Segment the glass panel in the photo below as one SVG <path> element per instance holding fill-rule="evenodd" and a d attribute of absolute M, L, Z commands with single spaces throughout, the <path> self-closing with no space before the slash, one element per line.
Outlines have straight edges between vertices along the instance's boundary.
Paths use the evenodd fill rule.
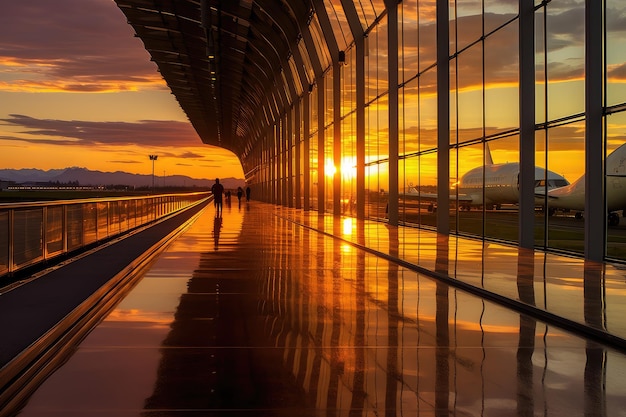
<path fill-rule="evenodd" d="M 285 71 L 284 70 L 280 72 L 280 75 L 282 83 L 282 89 L 287 100 L 289 104 L 293 104 L 293 99 L 291 96 L 291 92 Z"/>
<path fill-rule="evenodd" d="M 371 24 L 372 25 L 376 18 L 376 12 L 373 3 L 369 0 L 355 0 L 354 3 L 361 25 L 364 30 L 367 30 Z M 384 4 L 381 5 L 382 9 L 380 10 L 384 10 Z M 382 1 L 378 0 L 379 4 Z"/>
<path fill-rule="evenodd" d="M 457 52 L 456 41 L 456 28 L 455 19 L 456 21 L 455 6 L 456 0 L 449 0 L 449 14 L 448 12 L 449 18 L 449 55 L 452 56 Z"/>
<path fill-rule="evenodd" d="M 458 233 L 458 213 L 455 207 L 457 196 L 456 186 L 462 173 L 459 172 L 458 167 L 458 162 L 459 153 L 457 148 L 451 148 L 449 152 L 449 159 L 450 163 L 449 180 L 450 188 L 449 192 L 450 198 L 450 207 L 444 207 L 437 204 L 437 210 L 444 210 L 449 212 L 450 231 L 453 233 Z"/>
<path fill-rule="evenodd" d="M 334 120 L 334 108 L 333 85 L 333 71 L 331 70 L 326 72 L 324 76 L 324 83 L 325 89 L 324 98 L 325 104 L 324 125 L 329 126 Z"/>
<path fill-rule="evenodd" d="M 382 218 L 386 217 L 386 212 L 388 189 L 388 165 L 387 161 L 388 155 L 388 116 L 387 102 L 383 100 L 377 100 L 366 107 L 365 152 L 366 200 L 366 216 L 370 218 Z"/>
<path fill-rule="evenodd" d="M 355 52 L 355 48 L 350 48 L 346 53 L 346 61 L 341 67 L 341 111 L 340 113 L 342 117 L 356 109 L 356 71 Z"/>
<path fill-rule="evenodd" d="M 457 124 L 458 120 L 457 115 L 457 101 L 458 97 L 457 82 L 458 79 L 457 74 L 457 59 L 455 58 L 450 60 L 449 67 L 449 78 L 450 90 L 449 105 L 449 110 L 450 140 L 450 144 L 457 144 Z"/>
<path fill-rule="evenodd" d="M 311 21 L 309 28 L 316 50 L 318 56 L 323 70 L 324 70 L 330 66 L 332 61 L 331 58 L 327 43 L 323 35 L 323 33 L 319 24 L 318 16 L 315 12 L 312 16 Z"/>
<path fill-rule="evenodd" d="M 483 136 L 483 79 L 482 54 L 482 43 L 479 43 L 460 53 L 457 59 L 458 63 L 458 140 L 459 143 L 478 138 Z"/>
<path fill-rule="evenodd" d="M 127 231 L 129 227 L 129 217 L 128 213 L 129 209 L 129 205 L 128 201 L 125 200 L 120 202 L 120 226 L 122 231 Z M 163 209 L 164 205 L 162 202 L 161 207 L 161 208 L 159 212 L 159 216 L 165 214 Z"/>
<path fill-rule="evenodd" d="M 388 63 L 388 31 L 387 16 L 385 15 L 379 22 L 376 27 L 376 36 L 377 72 L 377 88 L 378 96 L 388 91 L 389 86 Z"/>
<path fill-rule="evenodd" d="M 299 203 L 299 207 L 304 208 L 304 195 L 305 191 L 304 182 L 305 175 L 309 175 L 309 173 L 304 171 L 304 138 L 301 133 L 300 140 L 297 145 L 300 150 L 300 159 L 295 161 L 299 166 L 299 175 L 297 179 L 298 183 L 300 199 Z M 300 124 L 303 120 L 301 117 Z M 305 131 L 301 128 L 301 132 Z"/>
<path fill-rule="evenodd" d="M 518 43 L 518 26 L 516 20 L 485 39 L 484 57 L 485 61 L 485 136 L 495 135 L 500 132 L 512 130 L 519 127 L 519 70 Z"/>
<path fill-rule="evenodd" d="M 8 273 L 9 263 L 9 213 L 6 209 L 0 212 L 0 274 Z"/>
<path fill-rule="evenodd" d="M 95 242 L 97 239 L 97 207 L 95 203 L 85 203 L 83 206 L 83 220 L 84 224 L 83 227 L 84 241 L 84 245 L 86 245 Z M 129 205 L 132 201 L 128 203 Z"/>
<path fill-rule="evenodd" d="M 403 87 L 399 89 L 399 107 L 398 111 L 399 117 L 399 149 L 400 155 L 416 154 L 419 150 L 418 134 L 419 124 L 419 103 L 418 99 L 419 83 L 419 79 L 414 79 Z M 405 185 L 401 182 L 399 185 L 401 190 Z"/>
<path fill-rule="evenodd" d="M 419 194 L 416 187 L 419 176 L 419 156 L 415 155 L 399 161 L 399 217 L 400 221 L 408 223 L 419 224 Z"/>
<path fill-rule="evenodd" d="M 434 198 L 437 194 L 437 152 L 430 152 L 419 156 L 419 177 L 416 187 L 420 194 L 419 206 L 420 208 L 420 216 L 419 220 L 421 225 L 436 227 L 436 218 L 435 211 L 436 201 Z"/>
<path fill-rule="evenodd" d="M 417 223 L 416 215 L 416 210 L 413 205 L 413 199 L 417 197 L 413 191 L 418 179 L 418 158 L 417 153 L 419 149 L 418 134 L 418 79 L 414 79 L 403 87 L 399 89 L 399 104 L 398 108 L 399 120 L 399 152 L 402 157 L 399 161 L 398 183 L 399 195 L 399 210 L 400 220 L 405 222 L 410 221 Z M 408 213 L 410 212 L 411 220 L 408 220 Z"/>
<path fill-rule="evenodd" d="M 317 103 L 318 99 L 317 97 L 318 89 L 316 85 L 312 91 L 309 98 L 310 102 L 310 119 L 311 131 L 309 139 L 309 155 L 310 195 L 310 209 L 317 209 L 318 205 L 318 144 L 317 129 L 318 131 L 317 110 L 318 106 Z"/>
<path fill-rule="evenodd" d="M 325 1 L 324 5 L 333 29 L 339 50 L 345 50 L 348 44 L 352 43 L 353 38 L 340 0 L 334 0 L 330 1 Z"/>
<path fill-rule="evenodd" d="M 539 248 L 547 248 L 547 238 L 546 233 L 547 227 L 547 211 L 545 208 L 547 205 L 547 196 L 545 192 L 541 194 L 542 188 L 538 194 L 544 197 L 535 197 L 535 204 L 536 206 L 535 211 L 536 213 L 534 231 L 535 241 L 535 246 Z M 546 157 L 546 129 L 542 129 L 535 132 L 535 163 L 536 169 L 535 182 L 539 181 L 545 176 L 539 168 L 545 169 L 547 164 Z"/>
<path fill-rule="evenodd" d="M 401 157 L 398 162 L 398 179 L 399 201 L 399 218 L 401 221 L 405 221 L 405 217 L 407 197 L 406 193 L 410 188 L 407 183 L 411 177 L 417 178 L 417 172 L 416 170 L 412 176 L 408 169 L 417 167 L 417 157 L 416 155 L 411 158 Z M 409 161 L 414 162 L 412 166 Z M 410 186 L 413 187 L 414 183 Z"/>
<path fill-rule="evenodd" d="M 483 0 L 484 8 L 484 28 L 485 34 L 488 34 L 504 24 L 516 18 L 518 14 L 518 2 L 513 1 L 491 0 Z"/>
<path fill-rule="evenodd" d="M 461 50 L 480 39 L 482 35 L 482 7 L 481 2 L 456 1 L 456 11 L 457 17 L 456 21 L 457 51 Z"/>
<path fill-rule="evenodd" d="M 547 94 L 546 89 L 546 79 L 547 75 L 545 49 L 545 17 L 544 8 L 539 8 L 535 14 L 535 88 L 535 113 L 536 123 L 544 123 L 547 121 L 546 108 L 547 108 L 546 103 Z"/>
<path fill-rule="evenodd" d="M 46 221 L 46 250 L 48 255 L 59 253 L 64 249 L 63 242 L 63 206 L 51 206 L 47 208 Z"/>
<path fill-rule="evenodd" d="M 16 267 L 18 267 L 29 264 L 42 258 L 43 254 L 43 244 L 42 240 L 43 224 L 43 211 L 41 207 L 33 209 L 15 210 L 13 221 L 13 260 Z"/>
<path fill-rule="evenodd" d="M 67 232 L 68 234 L 67 239 L 68 251 L 75 250 L 83 245 L 83 221 L 84 213 L 81 205 L 77 204 L 67 205 Z M 121 205 L 121 202 L 117 203 Z"/>
<path fill-rule="evenodd" d="M 113 201 L 109 203 L 109 236 L 113 236 L 120 232 L 120 222 L 119 205 L 119 201 Z M 152 204 L 152 210 L 155 210 L 154 201 Z"/>
<path fill-rule="evenodd" d="M 419 78 L 419 146 L 421 151 L 436 149 L 437 145 L 437 76 L 436 67 L 422 74 Z"/>
<path fill-rule="evenodd" d="M 356 113 L 352 113 L 350 116 L 346 117 L 342 120 L 342 134 L 341 138 L 342 156 L 341 164 L 342 186 L 342 213 L 352 215 L 356 214 L 356 161 Z"/>
<path fill-rule="evenodd" d="M 366 183 L 366 217 L 373 219 L 385 219 L 387 216 L 388 200 L 388 162 L 372 164 L 365 167 Z"/>
<path fill-rule="evenodd" d="M 381 158 L 389 158 L 388 148 L 389 150 L 389 109 L 388 96 L 386 95 L 377 100 L 377 129 L 376 133 L 378 137 L 379 152 L 378 156 Z M 388 186 L 384 187 L 388 189 Z"/>
<path fill-rule="evenodd" d="M 607 76 L 607 105 L 612 106 L 618 104 L 626 103 L 626 33 L 624 30 L 624 16 L 626 16 L 626 2 L 623 0 L 606 0 L 606 54 L 607 66 L 606 70 Z"/>
<path fill-rule="evenodd" d="M 294 87 L 295 87 L 297 95 L 299 96 L 303 93 L 303 88 L 302 83 L 307 81 L 305 80 L 301 80 L 298 72 L 297 69 L 295 61 L 293 57 L 288 58 L 288 65 L 291 76 L 295 83 Z"/>
<path fill-rule="evenodd" d="M 310 102 L 309 108 L 310 114 L 309 118 L 310 126 L 310 132 L 311 134 L 315 133 L 318 129 L 318 86 L 314 85 L 311 91 L 309 98 L 309 104 Z"/>
<path fill-rule="evenodd" d="M 484 166 L 483 144 L 479 143 L 468 146 L 460 147 L 458 151 L 458 176 L 451 188 L 451 193 L 454 197 L 451 202 L 456 204 L 451 205 L 457 210 L 458 232 L 483 236 L 483 209 L 491 209 L 493 204 L 491 192 L 497 185 L 491 170 Z"/>
<path fill-rule="evenodd" d="M 585 167 L 585 126 L 583 121 L 548 129 L 548 171 L 545 178 L 546 182 L 539 185 L 544 189 L 546 183 L 550 197 L 548 201 L 548 247 L 583 253 L 584 251 L 584 222 L 582 218 L 582 213 L 584 209 L 584 193 L 572 202 L 571 195 L 573 190 L 564 187 L 557 195 L 553 189 L 564 176 L 571 184 L 583 176 Z"/>
<path fill-rule="evenodd" d="M 400 22 L 399 33 L 399 74 L 400 82 L 405 82 L 409 79 L 417 75 L 419 69 L 418 60 L 418 20 L 416 2 L 405 2 L 398 4 Z"/>
<path fill-rule="evenodd" d="M 418 2 L 418 8 L 419 30 L 418 38 L 419 42 L 419 62 L 420 72 L 425 70 L 436 63 L 436 0 L 424 0 Z"/>
<path fill-rule="evenodd" d="M 485 144 L 485 178 L 487 205 L 485 215 L 485 236 L 492 238 L 510 241 L 518 241 L 519 195 L 519 136 L 513 136 L 491 141 Z M 488 165 L 490 158 L 494 165 Z"/>
<path fill-rule="evenodd" d="M 300 40 L 298 43 L 298 48 L 302 57 L 304 65 L 304 70 L 307 76 L 307 80 L 309 85 L 314 83 L 315 77 L 314 69 L 313 68 L 309 54 L 304 41 Z"/>
<path fill-rule="evenodd" d="M 555 120 L 584 112 L 585 108 L 584 97 L 584 32 L 584 1 L 577 0 L 570 2 L 551 2 L 546 6 L 547 14 L 547 53 L 548 71 L 547 75 L 548 83 L 548 120 Z"/>
<path fill-rule="evenodd" d="M 324 173 L 325 187 L 324 191 L 325 195 L 325 209 L 329 212 L 333 212 L 333 206 L 334 196 L 333 192 L 334 186 L 334 176 L 339 174 L 337 172 L 337 167 L 335 164 L 333 155 L 334 147 L 334 137 L 333 133 L 334 125 L 332 124 L 324 130 L 325 134 L 324 147 Z"/>
<path fill-rule="evenodd" d="M 383 18 L 380 22 L 365 39 L 366 65 L 366 102 L 370 102 L 388 90 L 388 59 L 386 18 Z"/>
<path fill-rule="evenodd" d="M 622 259 L 626 259 L 626 239 L 623 234 L 624 216 L 624 209 L 626 209 L 626 165 L 622 162 L 626 159 L 624 155 L 626 151 L 624 132 L 626 125 L 626 111 L 607 116 L 607 135 L 606 182 L 607 206 L 609 212 L 621 211 L 621 217 L 612 217 L 618 223 L 610 222 L 607 231 L 607 256 Z M 622 147 L 617 151 L 617 147 Z"/>

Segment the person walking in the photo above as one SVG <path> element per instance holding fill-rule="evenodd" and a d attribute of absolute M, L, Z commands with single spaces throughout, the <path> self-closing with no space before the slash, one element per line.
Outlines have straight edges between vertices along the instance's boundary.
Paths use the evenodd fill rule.
<path fill-rule="evenodd" d="M 220 184 L 219 179 L 220 178 L 216 178 L 215 183 L 212 187 L 211 190 L 214 197 L 214 203 L 216 211 L 216 217 L 217 217 L 221 216 L 222 210 L 222 197 L 224 192 L 224 188 L 222 184 Z"/>
<path fill-rule="evenodd" d="M 248 201 L 249 203 L 250 199 L 251 189 L 249 186 L 246 189 L 246 201 Z"/>
<path fill-rule="evenodd" d="M 238 187 L 237 191 L 237 195 L 239 206 L 240 208 L 241 206 L 241 201 L 243 194 L 244 191 L 243 191 L 242 187 Z"/>

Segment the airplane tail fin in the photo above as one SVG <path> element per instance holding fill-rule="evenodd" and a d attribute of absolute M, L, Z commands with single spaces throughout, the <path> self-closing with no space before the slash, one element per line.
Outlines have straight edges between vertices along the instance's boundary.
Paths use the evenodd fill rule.
<path fill-rule="evenodd" d="M 486 142 L 485 145 L 484 161 L 484 165 L 492 165 L 494 164 L 491 153 L 489 145 L 489 142 Z"/>

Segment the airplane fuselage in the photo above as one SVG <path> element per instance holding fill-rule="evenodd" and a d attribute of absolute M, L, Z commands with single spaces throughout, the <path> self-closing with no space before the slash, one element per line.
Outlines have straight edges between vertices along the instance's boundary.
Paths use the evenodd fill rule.
<path fill-rule="evenodd" d="M 626 209 L 626 144 L 623 144 L 612 152 L 605 160 L 606 170 L 606 183 L 605 190 L 606 194 L 607 212 L 613 212 Z M 585 174 L 568 186 L 553 190 L 548 190 L 548 207 L 553 209 L 574 210 L 581 212 L 585 210 Z"/>
<path fill-rule="evenodd" d="M 474 168 L 463 175 L 457 186 L 459 204 L 472 206 L 481 205 L 488 205 L 519 204 L 519 163 L 506 163 L 504 164 L 495 164 Z M 547 171 L 539 167 L 535 167 L 535 191 L 545 192 L 547 183 L 548 190 L 564 186 L 569 184 L 565 178 L 551 171 Z"/>

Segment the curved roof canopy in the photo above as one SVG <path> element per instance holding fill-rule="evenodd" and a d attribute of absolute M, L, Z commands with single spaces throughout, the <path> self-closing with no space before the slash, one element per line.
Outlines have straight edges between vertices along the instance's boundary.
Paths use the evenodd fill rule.
<path fill-rule="evenodd" d="M 232 151 L 242 159 L 251 149 L 254 142 L 314 80 L 309 65 L 319 74 L 321 70 L 319 59 L 311 56 L 303 57 L 302 51 L 303 29 L 309 45 L 312 38 L 307 28 L 313 13 L 312 0 L 115 0 L 142 41 L 162 75 L 204 143 L 223 147 Z"/>

